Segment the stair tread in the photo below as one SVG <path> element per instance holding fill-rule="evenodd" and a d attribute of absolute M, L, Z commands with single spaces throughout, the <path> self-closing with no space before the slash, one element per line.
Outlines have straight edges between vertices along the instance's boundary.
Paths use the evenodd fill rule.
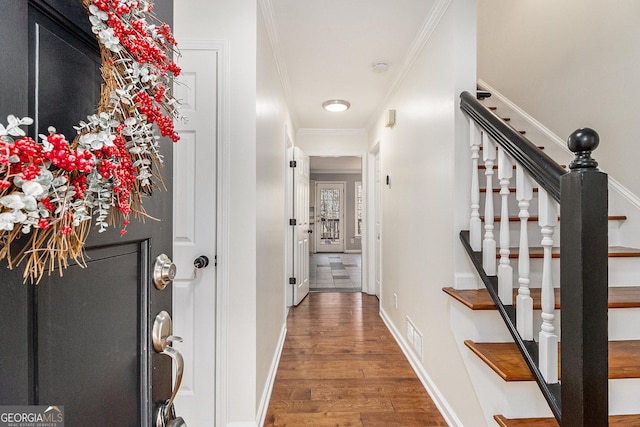
<path fill-rule="evenodd" d="M 469 290 L 457 290 L 451 287 L 444 287 L 443 291 L 472 310 L 495 310 L 496 307 L 487 289 Z M 640 287 L 628 286 L 623 287 L 608 287 L 608 308 L 640 308 Z M 530 288 L 534 309 L 541 309 L 541 292 L 540 288 Z M 555 287 L 555 308 L 560 310 L 560 289 Z M 518 290 L 517 288 L 513 290 L 515 302 Z"/>
<path fill-rule="evenodd" d="M 640 257 L 640 249 L 636 248 L 619 246 L 609 246 L 608 251 L 608 255 L 610 258 L 615 257 Z M 530 258 L 543 258 L 543 247 L 530 247 L 529 250 Z M 510 253 L 509 258 L 519 258 L 519 248 L 510 248 Z M 552 250 L 552 258 L 560 258 L 560 248 L 555 246 Z M 497 253 L 496 258 L 500 257 L 499 253 Z"/>
<path fill-rule="evenodd" d="M 558 427 L 559 425 L 555 419 L 556 418 L 529 418 L 517 419 L 507 418 L 501 415 L 496 415 L 494 418 L 500 427 Z M 609 416 L 609 426 L 616 427 L 632 427 L 640 425 L 640 415 L 636 414 L 629 414 L 627 415 L 613 415 Z"/>
<path fill-rule="evenodd" d="M 465 345 L 486 363 L 505 381 L 534 381 L 534 377 L 529 370 L 525 361 L 515 343 L 511 342 L 505 343 L 477 343 L 471 340 L 466 340 Z M 609 355 L 609 379 L 640 378 L 640 340 L 624 340 L 622 341 L 609 341 L 608 349 Z"/>

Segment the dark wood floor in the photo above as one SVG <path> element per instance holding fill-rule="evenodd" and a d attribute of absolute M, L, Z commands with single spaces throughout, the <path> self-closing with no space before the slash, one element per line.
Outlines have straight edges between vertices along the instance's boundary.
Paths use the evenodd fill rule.
<path fill-rule="evenodd" d="M 288 330 L 264 426 L 364 426 L 405 427 L 448 426 L 427 393 L 400 349 L 379 316 L 377 298 L 359 293 L 311 293 L 299 306 L 291 309 L 288 320 Z"/>

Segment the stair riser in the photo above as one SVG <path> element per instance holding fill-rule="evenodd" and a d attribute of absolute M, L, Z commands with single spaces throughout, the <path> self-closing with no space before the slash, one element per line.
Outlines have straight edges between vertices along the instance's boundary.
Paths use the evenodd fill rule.
<path fill-rule="evenodd" d="M 512 339 L 497 310 L 474 310 L 470 316 L 465 316 L 464 313 L 456 315 L 456 321 L 461 322 L 460 328 L 466 332 L 465 338 L 478 342 L 510 342 Z M 609 324 L 608 331 L 610 340 L 640 340 L 640 308 L 611 308 L 609 312 Z M 541 310 L 534 310 L 533 318 L 534 324 L 534 339 L 538 341 L 538 335 L 542 325 Z M 554 325 L 561 337 L 561 308 L 554 311 Z M 457 302 L 452 310 L 472 311 Z"/>
<path fill-rule="evenodd" d="M 610 220 L 608 223 L 608 241 L 610 246 L 640 246 L 640 241 L 635 244 L 629 241 L 627 233 L 637 231 L 635 230 L 629 230 L 629 227 L 622 227 L 626 221 L 620 220 Z M 539 246 L 542 239 L 541 229 L 536 220 L 530 220 L 526 222 L 530 246 Z M 519 246 L 521 221 L 510 221 L 510 246 L 515 247 Z M 555 247 L 560 244 L 560 231 L 561 223 L 560 221 L 554 232 L 553 238 Z M 496 241 L 499 242 L 500 230 L 501 221 L 494 221 L 494 233 Z M 516 203 L 515 208 L 511 202 L 509 212 L 511 217 L 517 217 L 519 212 Z M 498 201 L 494 201 L 494 216 L 500 217 L 500 205 Z M 531 217 L 538 216 L 537 206 L 532 206 L 529 212 Z M 483 201 L 481 204 L 480 216 L 484 217 Z M 484 232 L 484 221 L 483 223 L 483 234 Z M 621 228 L 624 233 L 621 232 Z"/>
<path fill-rule="evenodd" d="M 468 349 L 463 343 L 465 339 L 489 342 L 510 342 L 511 338 L 503 324 L 497 311 L 472 311 L 457 302 L 451 301 L 451 317 L 453 330 L 459 350 L 472 380 L 485 415 L 487 425 L 492 426 L 496 425 L 492 418 L 493 414 L 503 414 L 509 417 L 519 418 L 530 417 L 547 417 L 551 416 L 548 406 L 536 384 L 532 381 L 516 382 L 507 382 L 503 380 L 479 358 Z M 640 379 L 619 379 L 610 381 L 610 414 L 636 413 L 640 412 Z M 612 340 L 637 339 L 638 333 L 629 333 L 640 328 L 640 309 L 610 309 L 610 332 Z M 559 328 L 560 318 L 560 310 L 556 310 L 556 327 Z M 540 319 L 540 310 L 535 310 L 534 319 Z M 533 330 L 539 330 L 541 321 L 537 320 Z"/>
<path fill-rule="evenodd" d="M 640 259 L 635 257 L 610 257 L 608 260 L 608 279 L 610 287 L 621 286 L 638 286 L 638 274 L 640 263 Z M 530 287 L 535 288 L 541 287 L 542 280 L 543 262 L 543 258 L 530 258 Z M 560 287 L 560 258 L 552 258 L 552 281 L 555 287 Z M 513 282 L 514 288 L 519 287 L 518 280 L 519 274 L 517 258 L 511 258 L 510 263 L 513 270 Z M 496 263 L 499 263 L 499 259 L 497 259 Z"/>

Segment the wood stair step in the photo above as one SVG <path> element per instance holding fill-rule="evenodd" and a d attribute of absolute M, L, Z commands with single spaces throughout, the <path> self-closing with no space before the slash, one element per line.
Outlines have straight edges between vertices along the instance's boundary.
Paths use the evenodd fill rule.
<path fill-rule="evenodd" d="M 537 418 L 515 419 L 507 418 L 501 415 L 496 415 L 494 418 L 500 427 L 559 427 L 559 425 L 555 419 L 556 418 Z M 609 426 L 614 427 L 636 427 L 640 425 L 640 415 L 636 414 L 631 414 L 629 415 L 617 415 L 609 416 Z"/>
<path fill-rule="evenodd" d="M 640 249 L 636 248 L 617 246 L 610 246 L 608 249 L 608 254 L 609 258 L 624 257 L 640 257 Z M 530 247 L 529 250 L 530 254 L 529 258 L 543 258 L 543 247 Z M 517 259 L 519 256 L 519 248 L 510 248 L 510 253 L 509 258 Z M 560 248 L 555 246 L 552 250 L 552 258 L 560 258 Z M 500 258 L 500 254 L 496 253 L 496 258 Z"/>
<path fill-rule="evenodd" d="M 627 220 L 627 215 L 609 215 L 608 218 L 609 221 L 622 221 Z M 520 222 L 520 218 L 516 216 L 510 216 L 509 219 L 510 222 Z M 533 222 L 537 222 L 540 218 L 537 216 L 530 216 L 527 221 Z M 501 222 L 501 217 L 499 216 L 494 216 L 494 222 Z M 484 216 L 480 216 L 480 220 L 484 222 Z M 560 220 L 560 217 L 557 218 Z"/>
<path fill-rule="evenodd" d="M 479 357 L 505 381 L 535 381 L 515 343 L 511 342 L 505 343 L 477 343 L 471 340 L 465 340 L 465 345 Z M 609 341 L 608 349 L 609 355 L 609 379 L 617 379 L 640 378 L 640 340 L 626 340 L 622 341 Z M 561 356 L 559 354 L 559 367 Z"/>
<path fill-rule="evenodd" d="M 469 290 L 457 290 L 451 287 L 444 287 L 443 291 L 472 310 L 495 310 L 496 307 L 487 289 Z M 629 286 L 625 287 L 608 287 L 608 306 L 610 309 L 617 308 L 640 308 L 640 287 Z M 541 288 L 530 288 L 531 295 L 534 309 L 541 309 Z M 560 289 L 555 287 L 555 308 L 560 310 Z M 514 302 L 515 300 L 519 289 L 514 289 Z"/>

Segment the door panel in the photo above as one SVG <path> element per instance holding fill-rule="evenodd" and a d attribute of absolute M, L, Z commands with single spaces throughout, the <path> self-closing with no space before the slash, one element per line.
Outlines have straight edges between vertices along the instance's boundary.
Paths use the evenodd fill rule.
<path fill-rule="evenodd" d="M 171 286 L 160 292 L 149 280 L 154 258 L 161 253 L 171 254 L 172 170 L 171 141 L 163 141 L 161 149 L 166 163 L 162 173 L 168 191 L 154 191 L 153 197 L 145 197 L 144 206 L 149 215 L 162 221 L 132 219 L 126 235 L 121 237 L 117 226 L 102 234 L 93 229 L 87 242 L 87 267 L 73 265 L 65 270 L 62 279 L 57 272 L 44 276 L 38 287 L 22 284 L 20 266 L 14 271 L 6 270 L 6 260 L 0 267 L 0 295 L 4 308 L 0 312 L 0 321 L 4 325 L 0 334 L 0 405 L 52 404 L 65 406 L 65 414 L 69 425 L 109 426 L 115 424 L 129 426 L 150 425 L 154 408 L 169 397 L 171 385 L 171 360 L 168 356 L 155 354 L 151 348 L 149 319 L 161 310 L 171 311 Z M 96 111 L 101 81 L 99 71 L 100 59 L 95 36 L 90 32 L 87 15 L 79 0 L 0 1 L 0 26 L 2 62 L 0 66 L 0 120 L 4 123 L 8 114 L 33 117 L 36 121 L 28 132 L 33 137 L 53 126 L 71 140 L 75 134 L 72 126 Z M 171 0 L 158 0 L 154 11 L 158 18 L 171 24 L 172 4 Z M 4 38 L 6 27 L 17 34 Z M 5 57 L 16 61 L 7 67 Z M 22 75 L 15 74 L 14 67 L 19 68 Z M 16 98 L 7 98 L 4 94 L 15 94 Z"/>
<path fill-rule="evenodd" d="M 181 111 L 187 118 L 186 123 L 177 123 L 176 126 L 181 135 L 181 142 L 174 145 L 174 175 L 177 179 L 174 188 L 174 260 L 180 273 L 174 283 L 174 333 L 183 338 L 183 342 L 174 345 L 183 355 L 185 363 L 185 372 L 176 403 L 180 413 L 192 425 L 211 425 L 215 415 L 215 371 L 212 367 L 215 361 L 216 319 L 216 274 L 215 265 L 216 243 L 216 181 L 217 115 L 218 95 L 217 91 L 218 49 L 200 44 L 195 48 L 190 48 L 181 42 L 181 56 L 178 63 L 182 67 L 181 80 L 183 84 L 175 86 L 175 97 L 183 102 Z M 194 272 L 194 260 L 202 255 L 207 256 L 210 262 L 207 267 Z"/>
<path fill-rule="evenodd" d="M 295 225 L 293 254 L 294 258 L 293 263 L 294 268 L 293 275 L 295 279 L 293 298 L 293 304 L 298 305 L 309 292 L 309 242 L 310 238 L 309 217 L 309 180 L 310 176 L 309 163 L 309 158 L 299 147 L 294 147 L 294 159 L 297 167 L 293 168 L 294 180 L 294 201 L 293 201 Z"/>
<path fill-rule="evenodd" d="M 43 402 L 58 402 L 65 406 L 66 422 L 70 425 L 95 425 L 95 420 L 110 420 L 116 411 L 118 419 L 135 420 L 138 425 L 146 425 L 141 422 L 140 383 L 141 371 L 148 366 L 140 348 L 140 331 L 138 319 L 144 317 L 139 290 L 132 285 L 142 273 L 139 256 L 139 244 L 132 243 L 115 248 L 120 253 L 112 257 L 101 258 L 98 250 L 89 252 L 90 256 L 101 259 L 88 263 L 88 268 L 72 267 L 67 270 L 63 278 L 56 277 L 37 289 L 38 314 L 37 318 L 38 344 L 37 370 L 38 374 L 38 401 Z M 95 285 L 94 274 L 109 274 L 109 283 Z M 83 288 L 91 288 L 93 298 L 87 299 Z M 109 270 L 114 262 L 119 266 L 113 271 Z"/>

